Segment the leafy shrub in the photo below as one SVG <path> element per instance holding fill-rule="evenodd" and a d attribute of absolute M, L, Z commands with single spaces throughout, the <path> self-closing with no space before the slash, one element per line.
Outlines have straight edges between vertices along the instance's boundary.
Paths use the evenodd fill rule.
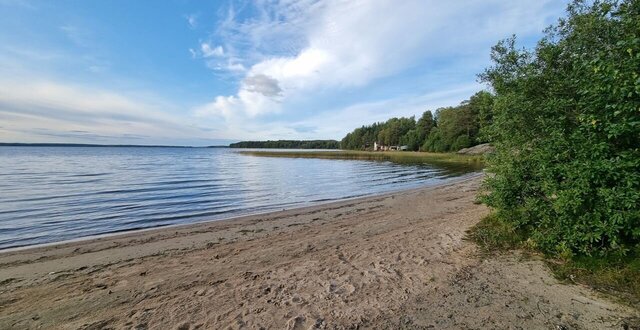
<path fill-rule="evenodd" d="M 465 135 L 459 135 L 453 143 L 450 148 L 452 150 L 458 150 L 472 146 L 472 142 L 470 137 Z"/>
<path fill-rule="evenodd" d="M 485 183 L 488 193 L 483 200 L 498 211 L 496 215 L 519 230 L 529 232 L 536 245 L 548 253 L 590 255 L 625 254 L 640 243 L 640 70 L 640 0 L 621 1 L 603 0 L 590 3 L 575 0 L 568 8 L 568 16 L 546 31 L 546 35 L 533 51 L 516 49 L 514 37 L 502 41 L 493 47 L 491 55 L 494 65 L 480 75 L 482 80 L 489 83 L 496 95 L 491 116 L 491 124 L 483 128 L 482 135 L 492 141 L 497 150 L 489 161 L 489 175 Z"/>

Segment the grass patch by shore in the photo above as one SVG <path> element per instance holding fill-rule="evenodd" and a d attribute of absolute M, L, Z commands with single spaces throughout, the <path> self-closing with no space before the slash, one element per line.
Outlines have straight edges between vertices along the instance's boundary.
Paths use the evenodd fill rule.
<path fill-rule="evenodd" d="M 598 291 L 609 294 L 632 306 L 640 306 L 640 246 L 625 256 L 577 256 L 561 258 L 556 256 L 543 255 L 535 250 L 535 244 L 526 238 L 525 234 L 517 230 L 511 225 L 501 220 L 494 214 L 490 214 L 473 227 L 467 233 L 467 238 L 473 241 L 486 253 L 493 253 L 516 249 L 520 249 L 542 256 L 556 278 L 565 282 L 586 285 Z"/>
<path fill-rule="evenodd" d="M 511 225 L 501 220 L 494 214 L 490 214 L 473 227 L 467 232 L 467 237 L 478 244 L 482 251 L 487 253 L 515 249 L 520 247 L 523 245 L 524 235 L 520 233 Z"/>
<path fill-rule="evenodd" d="M 239 153 L 252 156 L 273 157 L 304 158 L 334 159 L 357 160 L 388 161 L 399 163 L 414 164 L 422 163 L 461 165 L 469 166 L 475 169 L 480 169 L 484 167 L 484 156 L 478 155 L 463 155 L 452 153 L 409 152 L 395 151 L 378 152 L 364 151 L 337 150 L 335 151 L 240 151 Z"/>
<path fill-rule="evenodd" d="M 568 260 L 549 260 L 548 264 L 556 277 L 567 282 L 584 284 L 593 288 L 598 291 L 607 293 L 616 296 L 622 301 L 634 306 L 640 306 L 640 251 L 636 250 L 625 256 L 610 256 L 606 257 L 586 256 L 578 256 Z"/>

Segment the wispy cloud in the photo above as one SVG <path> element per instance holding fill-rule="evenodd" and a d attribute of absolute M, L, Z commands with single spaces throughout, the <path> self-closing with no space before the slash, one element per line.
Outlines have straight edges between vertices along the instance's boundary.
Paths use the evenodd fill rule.
<path fill-rule="evenodd" d="M 202 43 L 201 44 L 201 51 L 202 55 L 204 58 L 215 57 L 221 57 L 225 55 L 224 50 L 221 46 L 213 46 L 213 47 L 208 43 L 204 42 Z"/>
<path fill-rule="evenodd" d="M 0 81 L 0 121 L 12 124 L 0 132 L 0 141 L 32 141 L 46 135 L 64 142 L 75 141 L 87 141 L 118 140 L 124 143 L 131 143 L 144 138 L 147 142 L 156 141 L 184 141 L 198 139 L 211 140 L 210 130 L 202 129 L 193 121 L 163 112 L 171 105 L 138 99 L 113 91 L 89 88 L 47 81 L 36 81 L 17 84 L 11 81 Z"/>
<path fill-rule="evenodd" d="M 30 9 L 36 9 L 37 7 L 33 2 L 32 0 L 0 0 L 0 6 L 13 6 L 25 8 Z"/>
<path fill-rule="evenodd" d="M 184 16 L 184 17 L 187 21 L 188 25 L 191 29 L 196 29 L 198 26 L 198 14 L 189 14 Z"/>
<path fill-rule="evenodd" d="M 91 42 L 91 34 L 89 30 L 70 24 L 65 25 L 58 27 L 67 37 L 71 41 L 78 46 L 83 47 L 88 47 Z"/>
<path fill-rule="evenodd" d="M 250 120 L 237 116 L 229 116 L 221 123 L 218 116 L 213 118 L 220 124 L 220 134 L 230 138 L 262 140 L 269 139 L 289 139 L 293 137 L 301 139 L 331 138 L 339 139 L 352 130 L 363 125 L 386 120 L 394 116 L 420 116 L 424 111 L 457 104 L 483 87 L 477 83 L 468 83 L 448 87 L 446 90 L 413 94 L 404 94 L 372 101 L 366 101 L 356 102 L 344 107 L 328 108 L 297 120 L 281 117 L 270 120 Z"/>

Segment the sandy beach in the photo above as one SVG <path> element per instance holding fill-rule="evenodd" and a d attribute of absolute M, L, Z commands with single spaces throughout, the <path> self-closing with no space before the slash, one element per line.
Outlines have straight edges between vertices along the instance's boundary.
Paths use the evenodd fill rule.
<path fill-rule="evenodd" d="M 465 240 L 465 231 L 490 212 L 485 206 L 473 203 L 481 181 L 480 175 L 450 184 L 223 221 L 137 232 L 95 239 L 0 253 L 0 329 L 412 329 L 622 329 L 629 319 L 640 317 L 639 311 L 601 296 L 583 286 L 561 284 L 553 278 L 542 261 L 523 258 L 516 253 L 482 258 L 474 243 Z"/>

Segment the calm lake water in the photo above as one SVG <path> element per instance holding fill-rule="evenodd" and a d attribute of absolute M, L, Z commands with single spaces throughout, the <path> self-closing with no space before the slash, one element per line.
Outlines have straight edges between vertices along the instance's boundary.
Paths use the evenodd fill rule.
<path fill-rule="evenodd" d="M 231 149 L 198 148 L 86 147 L 0 147 L 0 249 L 58 241 L 129 230 L 228 218 L 234 216 L 297 207 L 345 198 L 361 196 L 402 189 L 437 184 L 468 173 L 471 169 L 447 169 L 430 165 L 401 165 L 388 162 L 341 160 L 273 158 L 242 155 Z"/>

